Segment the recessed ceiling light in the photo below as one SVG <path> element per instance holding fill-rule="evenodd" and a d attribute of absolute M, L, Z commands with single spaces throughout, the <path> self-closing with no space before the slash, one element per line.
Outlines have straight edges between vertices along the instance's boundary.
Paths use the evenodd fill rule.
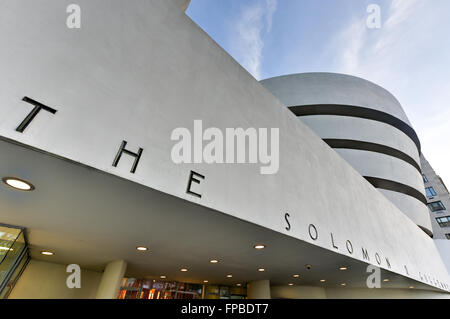
<path fill-rule="evenodd" d="M 294 284 L 292 283 L 287 284 L 290 286 L 294 286 Z"/>
<path fill-rule="evenodd" d="M 410 286 L 409 289 L 414 289 L 414 286 Z"/>
<path fill-rule="evenodd" d="M 160 278 L 162 279 L 166 279 L 166 276 L 165 275 L 161 275 Z"/>
<path fill-rule="evenodd" d="M 242 285 L 243 284 L 237 283 L 236 286 L 241 287 Z"/>
<path fill-rule="evenodd" d="M 294 278 L 298 278 L 301 276 L 298 274 L 294 274 L 293 276 Z"/>
<path fill-rule="evenodd" d="M 305 265 L 306 269 L 310 270 L 312 267 L 310 264 L 306 264 L 308 265 Z"/>
<path fill-rule="evenodd" d="M 211 261 L 210 259 L 210 263 L 214 264 L 219 263 L 219 260 L 215 259 L 212 259 Z"/>
<path fill-rule="evenodd" d="M 346 286 L 346 283 L 341 283 L 341 286 Z"/>
<path fill-rule="evenodd" d="M 28 182 L 17 178 L 11 177 L 4 177 L 2 180 L 5 184 L 14 189 L 22 191 L 33 191 L 35 188 L 32 184 Z"/>
<path fill-rule="evenodd" d="M 42 251 L 41 254 L 43 255 L 50 256 L 54 255 L 54 253 L 50 251 Z"/>
<path fill-rule="evenodd" d="M 344 266 L 343 266 L 339 268 L 339 270 L 344 271 L 348 269 L 348 267 Z"/>
<path fill-rule="evenodd" d="M 209 281 L 208 280 L 204 280 L 203 283 L 208 283 Z"/>
<path fill-rule="evenodd" d="M 263 272 L 266 270 L 263 268 L 259 268 L 258 270 L 259 272 Z"/>
<path fill-rule="evenodd" d="M 185 268 L 181 268 L 180 271 L 182 272 L 186 272 L 189 270 Z"/>
<path fill-rule="evenodd" d="M 230 278 L 234 277 L 233 276 L 232 274 L 229 274 L 225 277 Z"/>
<path fill-rule="evenodd" d="M 263 244 L 257 244 L 253 246 L 255 247 L 254 248 L 258 250 L 261 250 L 267 247 Z"/>
<path fill-rule="evenodd" d="M 319 281 L 323 283 L 327 281 L 325 279 L 321 279 L 321 280 Z"/>
<path fill-rule="evenodd" d="M 135 248 L 139 251 L 148 251 L 148 248 L 144 246 L 139 246 Z"/>
<path fill-rule="evenodd" d="M 391 280 L 387 279 L 384 279 L 383 282 L 389 282 Z"/>

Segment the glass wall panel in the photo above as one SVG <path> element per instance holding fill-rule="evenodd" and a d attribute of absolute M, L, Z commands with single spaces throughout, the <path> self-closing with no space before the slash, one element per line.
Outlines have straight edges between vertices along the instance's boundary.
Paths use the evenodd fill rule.
<path fill-rule="evenodd" d="M 244 299 L 246 296 L 246 289 L 242 287 L 234 287 L 224 286 L 206 285 L 186 283 L 170 281 L 160 281 L 144 279 L 124 278 L 118 295 L 118 299 L 204 299 Z"/>
<path fill-rule="evenodd" d="M 0 298 L 6 298 L 26 265 L 28 260 L 28 252 L 23 230 L 20 228 L 0 225 Z"/>
<path fill-rule="evenodd" d="M 6 254 L 10 251 L 11 247 L 21 232 L 21 229 L 16 228 L 12 228 L 4 226 L 0 226 L 0 262 L 1 262 Z"/>

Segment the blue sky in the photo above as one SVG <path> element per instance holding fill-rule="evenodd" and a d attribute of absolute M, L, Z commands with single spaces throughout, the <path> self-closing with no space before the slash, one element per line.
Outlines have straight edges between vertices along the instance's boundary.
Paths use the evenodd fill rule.
<path fill-rule="evenodd" d="M 315 71 L 338 72 L 359 76 L 383 86 L 399 99 L 421 140 L 423 153 L 450 188 L 450 0 L 444 0 L 300 0 L 192 0 L 187 14 L 219 44 L 256 78 L 261 79 L 279 75 Z M 378 4 L 381 9 L 381 29 L 367 29 L 366 21 L 369 14 L 366 10 L 369 4 Z"/>

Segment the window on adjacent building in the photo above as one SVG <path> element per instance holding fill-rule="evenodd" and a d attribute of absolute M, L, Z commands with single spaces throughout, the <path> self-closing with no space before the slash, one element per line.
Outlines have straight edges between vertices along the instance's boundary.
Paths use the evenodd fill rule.
<path fill-rule="evenodd" d="M 433 197 L 437 195 L 433 187 L 428 187 L 424 190 L 426 190 L 426 193 L 427 197 Z"/>
<path fill-rule="evenodd" d="M 446 210 L 446 209 L 442 202 L 440 201 L 436 201 L 438 202 L 433 202 L 428 204 L 429 207 L 432 212 L 440 211 L 442 210 Z"/>
<path fill-rule="evenodd" d="M 428 180 L 425 174 L 422 174 L 423 179 L 424 183 L 428 183 Z"/>
<path fill-rule="evenodd" d="M 436 218 L 437 221 L 441 228 L 442 227 L 450 227 L 450 216 L 444 216 L 446 217 L 442 217 Z"/>
<path fill-rule="evenodd" d="M 446 238 L 450 240 L 450 233 L 446 233 L 448 234 L 445 234 Z"/>

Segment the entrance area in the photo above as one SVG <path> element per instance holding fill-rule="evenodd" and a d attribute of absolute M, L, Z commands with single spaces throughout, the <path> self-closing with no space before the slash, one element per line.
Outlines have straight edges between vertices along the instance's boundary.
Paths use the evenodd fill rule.
<path fill-rule="evenodd" d="M 118 299 L 245 299 L 247 294 L 246 288 L 240 286 L 233 287 L 227 286 L 185 283 L 173 281 L 161 281 L 146 279 L 124 278 L 118 295 Z"/>
<path fill-rule="evenodd" d="M 20 276 L 29 260 L 28 250 L 24 234 L 24 229 L 19 227 L 4 225 L 0 224 L 0 299 L 6 299 Z"/>

